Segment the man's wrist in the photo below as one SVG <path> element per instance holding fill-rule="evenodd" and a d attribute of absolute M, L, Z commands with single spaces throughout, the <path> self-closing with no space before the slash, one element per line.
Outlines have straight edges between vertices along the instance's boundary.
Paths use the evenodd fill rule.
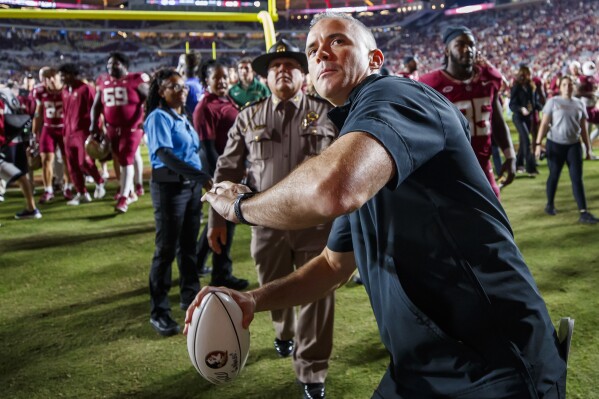
<path fill-rule="evenodd" d="M 234 211 L 237 218 L 240 223 L 252 226 L 256 225 L 249 222 L 245 219 L 241 210 L 241 202 L 257 194 L 256 192 L 247 192 L 249 193 L 245 193 L 239 194 L 237 198 L 234 203 Z"/>

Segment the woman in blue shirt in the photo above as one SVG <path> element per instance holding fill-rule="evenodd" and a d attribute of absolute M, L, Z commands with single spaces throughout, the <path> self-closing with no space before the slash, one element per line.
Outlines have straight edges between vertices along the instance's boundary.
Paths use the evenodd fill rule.
<path fill-rule="evenodd" d="M 200 227 L 202 186 L 210 183 L 210 177 L 202 171 L 202 164 L 198 155 L 200 145 L 198 136 L 185 113 L 185 104 L 189 89 L 180 75 L 175 70 L 163 69 L 156 73 L 151 83 L 146 104 L 146 118 L 144 124 L 144 129 L 147 135 L 152 169 L 151 192 L 156 228 L 155 249 L 150 274 L 151 316 L 150 323 L 160 335 L 169 336 L 179 333 L 179 325 L 171 318 L 168 294 L 171 284 L 171 266 L 176 255 L 180 274 L 180 307 L 185 310 L 198 292 L 200 287 L 196 265 L 196 241 Z"/>

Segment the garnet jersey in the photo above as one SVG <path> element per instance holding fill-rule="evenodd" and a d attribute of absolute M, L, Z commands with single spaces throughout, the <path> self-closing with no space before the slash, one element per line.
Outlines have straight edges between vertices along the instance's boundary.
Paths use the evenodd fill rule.
<path fill-rule="evenodd" d="M 62 91 L 64 123 L 64 133 L 67 137 L 72 134 L 82 134 L 86 137 L 89 133 L 91 122 L 90 110 L 94 100 L 95 94 L 94 88 L 80 80 L 76 80 L 71 88 L 65 85 Z"/>
<path fill-rule="evenodd" d="M 64 122 L 63 119 L 63 108 L 62 91 L 60 90 L 53 91 L 49 90 L 43 85 L 39 84 L 34 87 L 33 92 L 33 96 L 37 102 L 38 102 L 42 105 L 43 115 L 43 125 L 46 127 L 58 128 L 63 127 Z"/>
<path fill-rule="evenodd" d="M 137 89 L 140 85 L 149 81 L 149 76 L 144 73 L 130 73 L 118 79 L 108 75 L 102 75 L 97 80 L 97 90 L 101 92 L 101 100 L 103 107 L 103 113 L 107 125 L 114 127 L 132 128 L 141 125 L 143 117 L 143 99 L 141 98 Z"/>
<path fill-rule="evenodd" d="M 595 94 L 597 87 L 597 82 L 594 76 L 590 76 L 578 75 L 578 88 L 579 98 L 582 100 L 586 107 L 594 107 L 596 103 Z"/>
<path fill-rule="evenodd" d="M 474 70 L 474 77 L 465 81 L 457 80 L 442 70 L 437 70 L 421 76 L 419 81 L 432 87 L 445 96 L 462 112 L 469 122 L 472 146 L 479 161 L 488 160 L 491 154 L 491 135 L 492 105 L 502 85 L 502 77 L 499 71 L 489 66 L 483 66 L 475 65 Z"/>

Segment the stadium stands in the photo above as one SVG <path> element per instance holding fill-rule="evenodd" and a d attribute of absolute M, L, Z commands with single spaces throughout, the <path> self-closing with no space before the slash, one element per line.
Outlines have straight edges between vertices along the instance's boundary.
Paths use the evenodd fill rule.
<path fill-rule="evenodd" d="M 581 61 L 594 58 L 599 51 L 597 42 L 599 21 L 599 11 L 594 0 L 555 0 L 550 2 L 532 3 L 455 16 L 446 16 L 441 12 L 422 11 L 411 13 L 364 13 L 359 16 L 374 32 L 380 47 L 385 51 L 387 68 L 394 74 L 402 69 L 401 60 L 406 55 L 416 55 L 419 60 L 419 70 L 426 71 L 439 67 L 443 58 L 442 46 L 439 34 L 448 24 L 463 24 L 471 27 L 479 39 L 479 50 L 509 78 L 520 63 L 528 63 L 535 73 L 553 74 L 573 59 Z M 144 67 L 149 72 L 165 65 L 175 65 L 176 55 L 184 51 L 186 44 L 210 58 L 213 41 L 219 55 L 236 58 L 245 55 L 256 55 L 263 51 L 264 43 L 261 25 L 254 23 L 245 23 L 118 21 L 43 21 L 45 29 L 39 27 L 39 21 L 0 21 L 0 25 L 7 28 L 0 32 L 0 49 L 9 56 L 0 60 L 0 80 L 15 79 L 24 71 L 37 71 L 40 66 L 71 61 L 78 62 L 85 70 L 86 75 L 94 77 L 104 69 L 105 55 L 113 50 L 127 53 L 133 61 L 133 71 Z M 286 14 L 282 12 L 276 26 L 277 33 L 302 43 L 308 27 L 309 19 L 285 18 Z M 69 26 L 70 30 L 60 29 Z"/>

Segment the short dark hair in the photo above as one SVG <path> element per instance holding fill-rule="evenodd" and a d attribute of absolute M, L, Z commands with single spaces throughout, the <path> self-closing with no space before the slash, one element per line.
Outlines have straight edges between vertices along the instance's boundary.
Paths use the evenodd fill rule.
<path fill-rule="evenodd" d="M 404 66 L 412 61 L 417 61 L 415 56 L 411 55 L 407 56 L 405 56 L 403 60 Z"/>
<path fill-rule="evenodd" d="M 78 65 L 74 63 L 65 63 L 60 66 L 58 70 L 61 73 L 76 76 L 78 76 L 80 72 Z"/>
<path fill-rule="evenodd" d="M 159 94 L 160 88 L 163 82 L 173 76 L 181 76 L 177 71 L 172 68 L 165 68 L 157 71 L 154 75 L 150 83 L 148 96 L 146 100 L 145 119 L 153 111 L 157 108 L 162 108 L 169 109 L 165 102 L 163 98 Z"/>
<path fill-rule="evenodd" d="M 129 68 L 130 62 L 129 58 L 123 53 L 119 52 L 111 52 L 109 55 L 108 59 L 112 58 L 118 61 L 127 68 Z"/>
<path fill-rule="evenodd" d="M 199 71 L 202 59 L 201 55 L 195 52 L 192 52 L 184 54 L 185 60 L 185 74 L 188 79 L 197 76 Z"/>
<path fill-rule="evenodd" d="M 218 68 L 222 67 L 226 69 L 229 68 L 219 60 L 208 60 L 202 64 L 200 74 L 200 80 L 205 89 L 208 85 L 207 80 L 210 74 L 210 72 Z"/>

